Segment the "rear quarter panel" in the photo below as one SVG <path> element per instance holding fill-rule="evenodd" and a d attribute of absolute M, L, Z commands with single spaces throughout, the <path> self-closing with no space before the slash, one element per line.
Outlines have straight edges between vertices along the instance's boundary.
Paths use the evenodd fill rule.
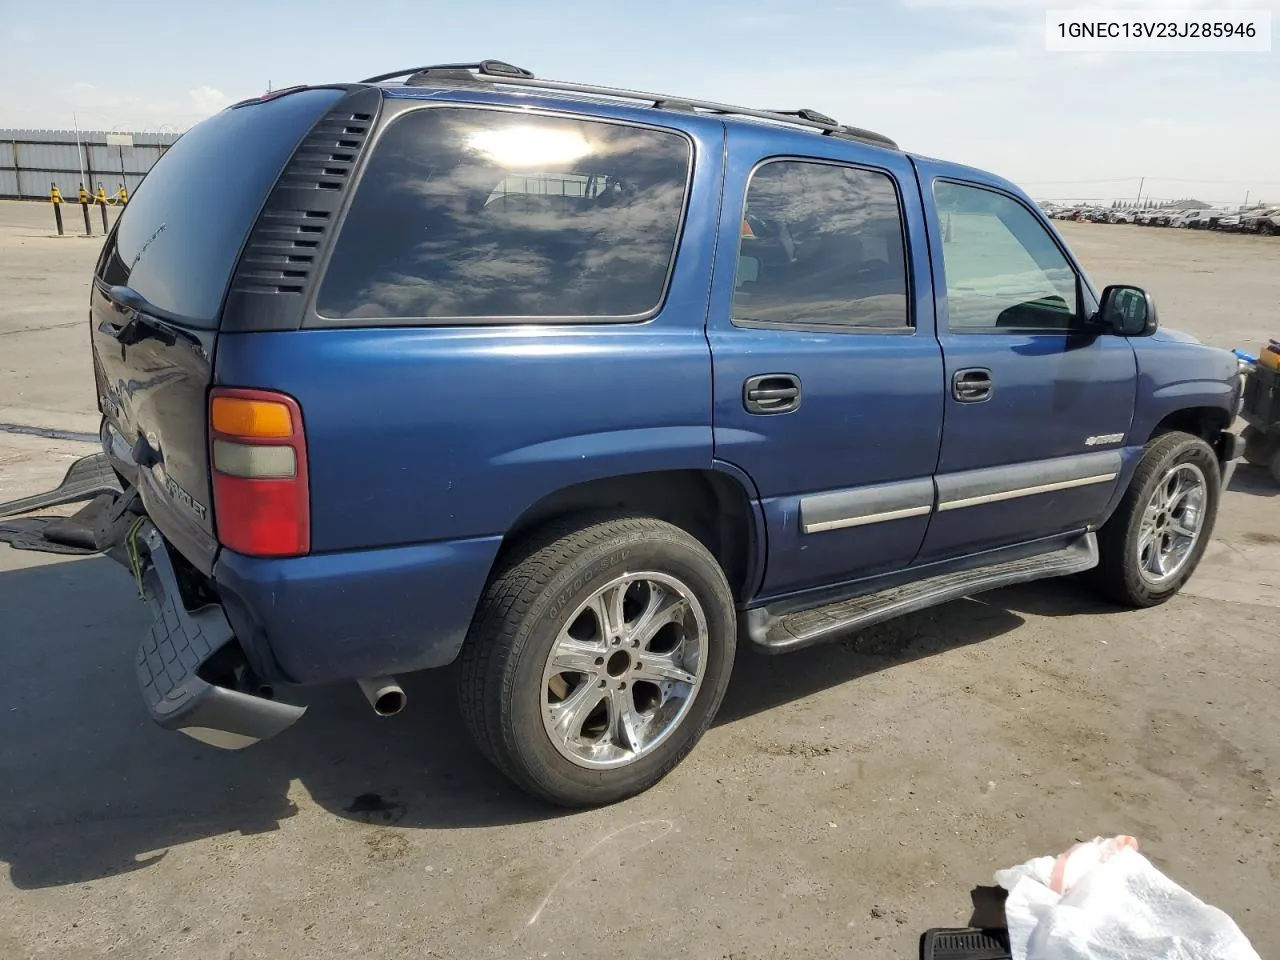
<path fill-rule="evenodd" d="M 308 445 L 313 552 L 320 553 L 502 535 L 526 508 L 559 489 L 594 479 L 656 470 L 712 468 L 710 353 L 704 329 L 718 214 L 723 152 L 723 123 L 691 116 L 671 123 L 694 142 L 694 167 L 681 242 L 663 308 L 648 322 L 562 325 L 313 327 L 294 332 L 225 334 L 219 340 L 216 375 L 219 384 L 277 389 L 296 397 L 302 409 Z M 616 110 L 620 118 L 654 119 L 638 110 Z"/>
<path fill-rule="evenodd" d="M 322 553 L 502 534 L 526 508 L 557 489 L 598 478 L 653 470 L 710 467 L 712 455 L 709 353 L 701 326 L 685 328 L 661 318 L 645 325 L 562 328 L 312 330 L 287 333 L 228 335 L 219 344 L 219 379 L 224 385 L 251 384 L 283 391 L 300 401 L 307 436 L 313 551 Z"/>

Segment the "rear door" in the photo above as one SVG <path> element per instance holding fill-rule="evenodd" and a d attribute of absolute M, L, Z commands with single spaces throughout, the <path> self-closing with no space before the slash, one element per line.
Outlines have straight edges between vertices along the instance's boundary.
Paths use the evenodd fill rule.
<path fill-rule="evenodd" d="M 137 466 L 134 478 L 149 514 L 172 543 L 200 569 L 209 572 L 215 551 L 207 443 L 207 392 L 212 381 L 213 359 L 224 296 L 244 243 L 272 186 L 305 133 L 343 93 L 338 88 L 300 91 L 227 109 L 185 133 L 153 167 L 120 216 L 98 262 L 91 295 L 91 332 L 98 399 L 113 449 Z"/>
<path fill-rule="evenodd" d="M 915 557 L 929 522 L 942 424 L 942 359 L 934 328 L 923 217 L 913 169 L 904 155 L 835 138 L 736 126 L 729 130 L 728 164 L 708 330 L 713 356 L 715 456 L 747 473 L 758 488 L 767 522 L 768 554 L 762 594 L 772 597 L 906 567 Z"/>
<path fill-rule="evenodd" d="M 947 389 L 943 437 L 937 472 L 938 506 L 921 553 L 920 562 L 954 557 L 1084 529 L 1100 520 L 1123 473 L 1122 446 L 1133 416 L 1137 383 L 1135 354 L 1126 338 L 1087 331 L 1083 321 L 1097 306 L 1084 276 L 1048 224 L 1028 202 L 1002 187 L 963 179 L 945 165 L 918 160 L 926 210 L 930 216 L 939 339 L 944 357 Z"/>

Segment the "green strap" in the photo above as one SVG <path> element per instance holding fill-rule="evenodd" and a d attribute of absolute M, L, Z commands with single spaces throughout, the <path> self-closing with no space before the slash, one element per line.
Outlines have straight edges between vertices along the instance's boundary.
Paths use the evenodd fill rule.
<path fill-rule="evenodd" d="M 126 536 L 126 547 L 129 559 L 130 569 L 134 576 L 139 597 L 145 600 L 145 593 L 143 587 L 143 574 L 141 556 L 137 541 L 137 535 L 146 521 L 146 517 L 138 517 L 131 525 Z"/>

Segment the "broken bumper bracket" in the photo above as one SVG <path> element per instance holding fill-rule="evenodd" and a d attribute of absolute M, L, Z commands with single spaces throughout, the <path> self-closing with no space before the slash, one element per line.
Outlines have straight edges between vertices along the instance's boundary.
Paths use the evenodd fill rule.
<path fill-rule="evenodd" d="M 211 603 L 193 611 L 185 610 L 173 565 L 161 534 L 147 521 L 135 535 L 145 549 L 142 576 L 142 589 L 154 619 L 136 654 L 135 667 L 143 698 L 153 720 L 163 728 L 179 731 L 208 744 L 225 749 L 238 749 L 277 735 L 301 718 L 307 708 L 212 684 L 201 677 L 198 669 L 235 637 L 221 606 Z"/>
<path fill-rule="evenodd" d="M 79 459 L 70 466 L 57 488 L 47 492 L 0 504 L 0 518 L 12 517 L 48 508 L 92 499 L 102 494 L 119 494 L 121 489 L 119 481 L 106 453 L 97 453 Z"/>

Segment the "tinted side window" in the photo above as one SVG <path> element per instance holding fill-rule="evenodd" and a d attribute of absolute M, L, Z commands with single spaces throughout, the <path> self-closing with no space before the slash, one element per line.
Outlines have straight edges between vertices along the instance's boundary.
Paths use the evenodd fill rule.
<path fill-rule="evenodd" d="M 1076 274 L 1046 228 L 1021 204 L 1005 195 L 980 187 L 937 181 L 933 190 L 940 222 L 950 330 L 954 332 L 1014 331 L 1063 332 L 1073 327 L 1078 313 Z"/>
<path fill-rule="evenodd" d="M 297 92 L 268 101 L 225 110 L 185 132 L 150 170 L 129 201 L 99 261 L 98 276 L 105 284 L 130 286 L 155 306 L 195 326 L 214 327 L 233 268 L 265 199 L 301 139 L 329 106 L 343 95 L 338 89 L 317 89 Z"/>
<path fill-rule="evenodd" d="M 899 328 L 909 325 L 906 269 L 901 212 L 894 183 L 887 174 L 817 162 L 788 160 L 769 162 L 755 172 L 748 187 L 733 305 L 733 321 L 850 327 Z"/>
<path fill-rule="evenodd" d="M 320 290 L 317 309 L 322 316 L 337 319 L 383 319 L 636 317 L 655 311 L 662 301 L 679 231 L 692 155 L 691 143 L 682 135 L 625 125 L 479 109 L 429 108 L 408 113 L 391 124 L 379 141 L 355 195 Z"/>

